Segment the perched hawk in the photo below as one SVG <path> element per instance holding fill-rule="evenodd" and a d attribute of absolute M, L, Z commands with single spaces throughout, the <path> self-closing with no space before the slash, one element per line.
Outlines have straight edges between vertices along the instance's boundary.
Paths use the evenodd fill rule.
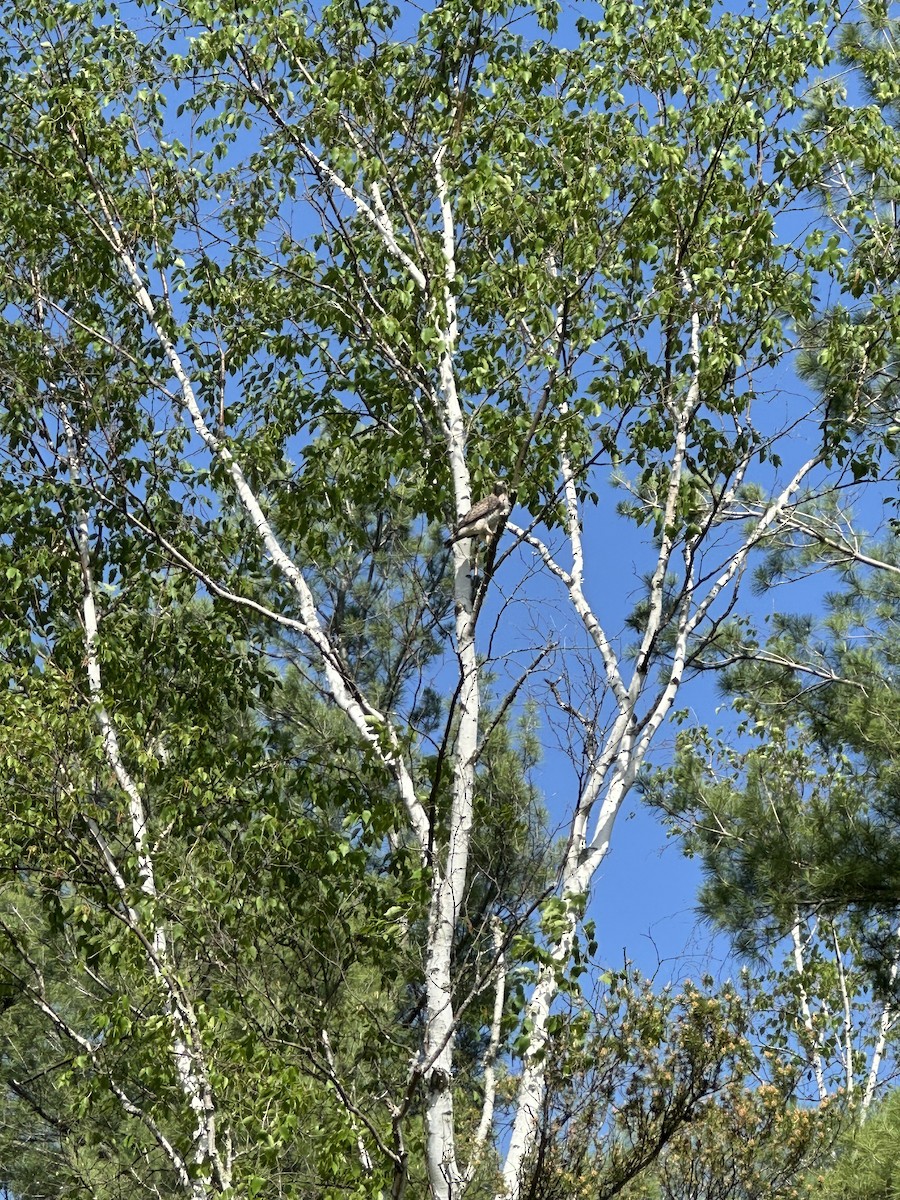
<path fill-rule="evenodd" d="M 494 484 L 493 493 L 477 502 L 460 520 L 450 538 L 444 544 L 448 546 L 461 539 L 476 538 L 486 541 L 495 533 L 499 525 L 510 514 L 511 506 L 506 483 L 501 480 Z"/>

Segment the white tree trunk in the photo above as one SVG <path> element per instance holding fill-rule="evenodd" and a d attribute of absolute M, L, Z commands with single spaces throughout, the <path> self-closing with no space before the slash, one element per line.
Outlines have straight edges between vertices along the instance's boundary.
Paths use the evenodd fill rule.
<path fill-rule="evenodd" d="M 660 400 L 672 437 L 668 474 L 655 514 L 660 531 L 657 557 L 649 589 L 647 616 L 631 678 L 627 685 L 613 643 L 586 597 L 576 474 L 564 450 L 560 463 L 572 566 L 568 571 L 559 566 L 546 546 L 529 532 L 513 530 L 537 551 L 547 570 L 560 580 L 599 660 L 616 707 L 604 742 L 592 752 L 588 779 L 574 807 L 566 857 L 559 876 L 557 894 L 568 906 L 568 925 L 551 949 L 555 962 L 541 971 L 526 1014 L 532 1032 L 516 1100 L 513 1130 L 502 1170 L 507 1196 L 518 1198 L 523 1166 L 534 1145 L 546 1085 L 544 1057 L 548 1019 L 557 991 L 557 971 L 569 961 L 581 903 L 607 851 L 617 814 L 681 685 L 689 640 L 720 596 L 735 585 L 749 553 L 783 513 L 820 456 L 809 459 L 777 498 L 755 517 L 755 526 L 721 572 L 701 572 L 704 587 L 696 585 L 695 557 L 702 534 L 681 539 L 681 591 L 673 614 L 666 612 L 666 583 L 676 552 L 689 428 L 700 403 L 701 323 L 699 307 L 694 303 L 689 320 L 691 376 L 683 395 L 666 395 Z M 412 833 L 432 873 L 425 966 L 426 1013 L 422 1053 L 411 1075 L 425 1084 L 426 1161 L 431 1193 L 438 1200 L 451 1200 L 464 1189 L 467 1176 L 458 1163 L 452 1084 L 456 1022 L 452 953 L 467 884 L 479 735 L 480 699 L 469 541 L 457 541 L 453 547 L 456 648 L 459 671 L 449 824 L 443 844 L 438 844 L 423 803 L 416 794 L 413 768 L 387 713 L 381 713 L 359 692 L 321 621 L 306 576 L 283 547 L 231 449 L 213 434 L 203 415 L 187 369 L 159 317 L 143 276 L 119 233 L 101 186 L 91 175 L 107 239 L 132 287 L 137 307 L 156 336 L 177 382 L 186 418 L 209 453 L 223 465 L 266 553 L 299 599 L 300 621 L 269 614 L 303 635 L 315 651 L 330 695 L 395 781 Z M 458 517 L 472 501 L 464 414 L 457 395 L 454 362 L 457 341 L 456 242 L 453 214 L 439 150 L 433 160 L 444 272 L 435 272 L 429 256 L 405 249 L 376 185 L 370 185 L 368 200 L 307 145 L 298 147 L 317 173 L 378 235 L 387 256 L 412 282 L 438 340 L 437 380 L 431 387 L 429 419 L 441 421 Z M 660 686 L 651 681 L 658 639 L 664 628 L 674 635 L 667 676 Z M 735 469 L 730 490 L 716 500 L 723 510 L 733 503 L 749 458 Z M 681 282 L 690 303 L 694 285 L 686 271 Z M 534 415 L 544 418 L 549 389 Z M 555 335 L 561 341 L 565 322 L 558 316 Z M 256 98 L 266 108 L 271 104 L 260 90 Z"/>
<path fill-rule="evenodd" d="M 879 1074 L 889 1032 L 896 1021 L 897 1011 L 886 999 L 883 1004 L 879 1020 L 878 1031 L 866 1079 L 861 1107 L 861 1121 L 865 1121 L 872 1103 L 879 1080 Z M 898 944 L 891 965 L 888 981 L 888 995 L 892 995 L 900 967 L 900 925 L 895 932 L 895 940 Z"/>
<path fill-rule="evenodd" d="M 690 320 L 692 379 L 683 397 L 670 397 L 666 405 L 672 421 L 672 448 L 666 493 L 661 505 L 659 548 L 649 590 L 648 613 L 630 682 L 626 688 L 617 655 L 584 591 L 584 556 L 575 481 L 566 454 L 561 460 L 572 566 L 568 572 L 556 562 L 545 544 L 528 532 L 509 526 L 538 551 L 546 567 L 561 581 L 601 661 L 618 713 L 595 759 L 573 815 L 566 859 L 559 877 L 558 895 L 568 906 L 568 925 L 552 948 L 553 964 L 542 967 L 525 1013 L 530 1038 L 517 1091 L 513 1129 L 502 1167 L 505 1200 L 519 1200 L 527 1158 L 535 1147 L 546 1087 L 547 1020 L 558 991 L 557 972 L 568 961 L 580 913 L 578 908 L 608 850 L 615 819 L 645 759 L 654 736 L 671 709 L 682 682 L 689 640 L 719 597 L 736 582 L 751 550 L 780 518 L 822 456 L 816 454 L 801 465 L 784 489 L 766 506 L 724 569 L 700 590 L 695 583 L 695 542 L 686 537 L 681 546 L 683 586 L 678 606 L 668 623 L 676 628 L 666 680 L 658 690 L 650 684 L 653 649 L 663 624 L 666 581 L 675 547 L 674 533 L 684 480 L 688 428 L 701 399 L 700 376 L 702 361 L 701 320 L 695 307 Z M 734 502 L 744 471 L 740 468 L 729 491 L 718 501 L 723 508 Z M 603 796 L 591 836 L 587 832 L 599 796 Z M 683 281 L 686 295 L 693 295 L 692 281 L 685 271 Z"/>
<path fill-rule="evenodd" d="M 800 1004 L 801 1018 L 811 1046 L 811 1059 L 815 1077 L 819 1102 L 821 1105 L 828 1099 L 828 1091 L 825 1081 L 821 1049 L 821 1032 L 816 1030 L 804 982 L 805 966 L 799 913 L 795 912 L 791 932 L 793 962 L 797 978 L 798 995 Z"/>
<path fill-rule="evenodd" d="M 468 860 L 473 817 L 476 757 L 478 748 L 480 700 L 472 584 L 469 571 L 471 541 L 464 539 L 453 544 L 457 652 L 460 676 L 456 741 L 453 752 L 452 802 L 446 847 L 433 847 L 433 880 L 428 932 L 426 975 L 427 1014 L 423 1053 L 426 1094 L 426 1158 L 430 1187 L 435 1200 L 451 1200 L 461 1194 L 466 1179 L 457 1158 L 453 1091 L 453 1060 L 456 1020 L 454 1010 L 452 951 L 468 878 Z M 457 316 L 453 288 L 456 270 L 453 216 L 441 167 L 443 153 L 440 149 L 434 160 L 436 186 L 441 210 L 444 275 L 442 294 L 434 306 L 435 325 L 442 332 L 436 405 L 441 416 L 452 474 L 457 514 L 462 515 L 471 505 L 469 473 L 465 453 L 465 426 L 457 393 L 453 359 L 457 336 Z"/>
<path fill-rule="evenodd" d="M 153 862 L 148 841 L 146 807 L 139 790 L 122 757 L 115 728 L 104 701 L 98 645 L 99 630 L 91 561 L 89 517 L 80 497 L 83 484 L 78 437 L 65 404 L 59 411 L 66 435 L 69 469 L 76 496 L 77 527 L 76 534 L 83 584 L 82 616 L 89 691 L 108 764 L 128 802 L 133 848 L 136 857 L 141 890 L 150 902 L 150 929 L 128 899 L 126 881 L 116 863 L 112 850 L 94 820 L 88 823 L 107 870 L 121 898 L 126 925 L 148 951 L 149 968 L 162 989 L 164 1010 L 171 1026 L 171 1053 L 180 1089 L 195 1121 L 193 1169 L 187 1177 L 181 1157 L 163 1139 L 159 1143 L 170 1150 L 170 1157 L 195 1200 L 205 1200 L 208 1193 L 207 1179 L 210 1172 L 218 1189 L 230 1187 L 231 1171 L 229 1156 L 220 1152 L 215 1104 L 207 1076 L 197 1024 L 190 1001 L 178 981 L 170 956 L 167 931 L 156 904 L 158 895 Z M 115 1090 L 126 1111 L 133 1115 L 137 1106 L 125 1101 L 123 1091 Z"/>

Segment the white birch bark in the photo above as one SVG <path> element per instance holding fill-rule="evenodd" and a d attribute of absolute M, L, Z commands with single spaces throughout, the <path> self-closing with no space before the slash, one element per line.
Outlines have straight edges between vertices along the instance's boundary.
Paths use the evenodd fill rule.
<path fill-rule="evenodd" d="M 198 403 L 188 368 L 162 325 L 144 279 L 134 259 L 123 242 L 102 189 L 85 163 L 104 220 L 99 230 L 109 243 L 133 289 L 138 308 L 146 319 L 165 355 L 176 381 L 187 418 L 209 453 L 224 466 L 238 497 L 270 559 L 298 597 L 302 620 L 299 628 L 318 653 L 330 694 L 352 723 L 362 738 L 394 777 L 411 826 L 423 852 L 428 844 L 428 822 L 424 807 L 416 795 L 412 774 L 402 754 L 396 732 L 389 720 L 365 699 L 349 678 L 337 651 L 331 642 L 319 617 L 312 592 L 301 570 L 284 549 L 237 460 L 230 450 L 210 429 Z"/>
<path fill-rule="evenodd" d="M 850 1098 L 855 1090 L 854 1051 L 853 1047 L 854 1035 L 854 1022 L 843 955 L 834 921 L 830 921 L 830 929 L 837 971 L 843 1018 L 843 1028 L 844 1042 L 841 1054 L 844 1068 L 846 1093 Z"/>
<path fill-rule="evenodd" d="M 415 1070 L 425 1081 L 426 1160 L 431 1191 L 436 1200 L 452 1200 L 465 1184 L 457 1159 L 452 1087 L 455 1028 L 452 982 L 452 949 L 467 880 L 479 727 L 479 697 L 472 587 L 468 574 L 469 542 L 454 546 L 457 649 L 460 681 L 449 834 L 445 848 L 433 845 L 427 814 L 415 791 L 412 772 L 401 751 L 397 734 L 387 717 L 369 704 L 350 679 L 318 616 L 312 592 L 299 567 L 284 550 L 234 455 L 209 428 L 197 401 L 188 368 L 163 327 L 143 276 L 121 237 L 103 191 L 86 164 L 104 220 L 100 230 L 113 249 L 133 289 L 136 301 L 159 343 L 175 378 L 188 419 L 207 450 L 222 463 L 270 558 L 299 598 L 303 634 L 318 652 L 330 694 L 394 778 L 414 834 L 432 872 L 425 969 L 426 1015 L 422 1057 Z M 454 284 L 456 268 L 453 217 L 439 152 L 433 161 L 442 221 L 443 280 L 440 295 L 432 300 L 430 309 L 441 343 L 434 402 L 441 419 L 451 466 L 457 511 L 461 515 L 472 504 L 465 452 L 465 425 L 456 387 L 453 360 L 458 331 Z M 306 147 L 302 149 L 332 186 L 338 189 L 382 237 L 386 248 L 421 289 L 427 287 L 425 275 L 401 248 L 379 193 L 370 205 Z"/>
<path fill-rule="evenodd" d="M 473 1150 L 466 1172 L 466 1182 L 471 1181 L 481 1160 L 488 1137 L 492 1129 L 496 1099 L 496 1064 L 500 1051 L 501 1030 L 506 991 L 506 959 L 504 951 L 504 932 L 501 919 L 495 915 L 492 919 L 492 938 L 494 957 L 494 966 L 491 973 L 494 989 L 494 1001 L 488 1046 L 484 1061 L 484 1089 L 481 1118 L 473 1142 Z"/>
<path fill-rule="evenodd" d="M 860 1121 L 864 1122 L 868 1114 L 878 1085 L 880 1070 L 887 1042 L 887 1037 L 896 1020 L 897 1011 L 886 999 L 883 1003 L 878 1025 L 878 1030 L 866 1079 L 860 1109 Z M 888 978 L 888 994 L 892 995 L 900 967 L 900 925 L 894 935 L 897 943 Z"/>
<path fill-rule="evenodd" d="M 569 571 L 553 570 L 566 585 L 572 604 L 600 656 L 619 712 L 576 805 L 566 857 L 560 877 L 558 893 L 568 906 L 566 930 L 553 948 L 552 964 L 542 966 L 526 1012 L 530 1034 L 517 1096 L 513 1128 L 502 1171 L 506 1196 L 518 1200 L 525 1161 L 535 1144 L 546 1084 L 545 1052 L 549 1014 L 558 989 L 557 976 L 569 960 L 577 928 L 580 900 L 588 891 L 594 875 L 608 850 L 616 817 L 644 759 L 650 738 L 670 707 L 680 683 L 686 645 L 687 607 L 682 607 L 678 640 L 668 686 L 658 699 L 641 736 L 636 733 L 635 712 L 647 678 L 652 647 L 660 629 L 663 612 L 663 585 L 672 555 L 675 519 L 682 480 L 687 427 L 699 401 L 700 321 L 695 310 L 691 330 L 693 363 L 691 384 L 680 405 L 672 405 L 674 440 L 657 562 L 651 582 L 648 617 L 630 686 L 625 686 L 615 651 L 584 593 L 584 559 L 579 510 L 574 475 L 567 453 L 563 453 L 561 463 L 572 566 Z M 592 835 L 588 838 L 590 816 L 605 783 L 606 789 Z M 542 557 L 549 564 L 551 555 L 541 546 Z"/>
<path fill-rule="evenodd" d="M 452 970 L 452 954 L 457 924 L 465 893 L 472 822 L 480 704 L 472 586 L 468 571 L 471 542 L 465 538 L 453 544 L 457 655 L 460 675 L 456 740 L 453 755 L 452 800 L 446 847 L 434 847 L 426 955 L 426 1025 L 423 1050 L 423 1066 L 426 1089 L 426 1158 L 430 1187 L 435 1200 L 450 1200 L 461 1193 L 465 1179 L 457 1158 L 452 1083 L 455 1024 Z M 442 336 L 436 400 L 442 421 L 451 468 L 457 512 L 461 516 L 471 505 L 469 474 L 465 453 L 465 426 L 457 392 L 453 361 L 458 331 L 454 286 L 456 270 L 454 220 L 442 167 L 443 150 L 438 151 L 433 164 L 441 214 L 443 269 L 442 296 L 434 307 L 435 324 Z"/>
<path fill-rule="evenodd" d="M 720 596 L 735 584 L 751 549 L 782 516 L 820 456 L 811 457 L 770 505 L 755 516 L 755 527 L 725 568 L 701 592 L 694 579 L 694 542 L 682 544 L 683 593 L 674 618 L 674 644 L 667 678 L 661 687 L 649 682 L 654 648 L 663 627 L 666 577 L 672 565 L 690 422 L 700 402 L 701 322 L 696 307 L 690 317 L 691 376 L 684 395 L 664 398 L 674 436 L 666 490 L 661 507 L 661 537 L 650 587 L 648 616 L 630 681 L 626 682 L 612 642 L 586 595 L 580 519 L 574 470 L 564 453 L 561 462 L 571 567 L 563 570 L 539 540 L 518 530 L 562 585 L 600 660 L 616 706 L 614 721 L 595 757 L 575 807 L 556 894 L 569 906 L 567 928 L 552 949 L 553 965 L 542 968 L 526 1014 L 532 1032 L 517 1095 L 513 1128 L 503 1167 L 505 1194 L 517 1200 L 524 1163 L 534 1144 L 545 1087 L 543 1055 L 549 1014 L 557 992 L 557 973 L 569 960 L 581 902 L 608 850 L 615 820 L 680 687 L 690 638 Z M 452 1088 L 455 1027 L 451 952 L 467 882 L 479 729 L 479 685 L 472 587 L 468 574 L 470 543 L 458 540 L 453 547 L 454 586 L 459 687 L 449 830 L 445 846 L 433 844 L 428 815 L 416 794 L 412 769 L 391 721 L 368 702 L 350 678 L 317 613 L 314 596 L 298 564 L 287 554 L 232 451 L 212 432 L 197 401 L 187 365 L 166 332 L 137 264 L 121 239 L 102 190 L 92 178 L 103 218 L 102 230 L 130 282 L 137 306 L 158 340 L 177 383 L 186 418 L 211 455 L 223 465 L 267 555 L 298 596 L 301 620 L 293 624 L 316 650 L 330 695 L 393 777 L 414 835 L 432 873 L 425 970 L 426 1014 L 422 1056 L 414 1071 L 425 1080 L 426 1160 L 431 1191 L 436 1200 L 452 1200 L 464 1189 L 467 1175 L 458 1162 Z M 401 244 L 377 187 L 367 201 L 308 146 L 300 146 L 305 157 L 381 239 L 387 254 L 412 280 L 425 300 L 441 346 L 432 402 L 442 424 L 458 516 L 472 504 L 464 418 L 456 387 L 454 359 L 458 333 L 455 293 L 456 251 L 453 214 L 439 150 L 433 161 L 442 240 L 442 276 L 433 294 L 429 271 Z"/>
<path fill-rule="evenodd" d="M 825 1080 L 822 1053 L 822 1030 L 816 1030 L 804 981 L 805 967 L 799 913 L 795 912 L 791 929 L 792 955 L 796 975 L 801 1017 L 810 1045 L 811 1062 L 816 1082 L 819 1104 L 824 1103 L 828 1097 L 828 1091 Z"/>
<path fill-rule="evenodd" d="M 569 960 L 583 899 L 609 848 L 616 817 L 644 761 L 655 734 L 669 712 L 681 685 L 689 639 L 719 597 L 737 581 L 751 550 L 784 513 L 804 481 L 821 460 L 820 454 L 808 459 L 762 513 L 726 567 L 700 592 L 694 580 L 694 545 L 688 539 L 682 547 L 684 586 L 676 617 L 676 630 L 668 676 L 663 686 L 648 697 L 652 652 L 664 618 L 664 587 L 675 546 L 673 535 L 684 474 L 688 427 L 700 400 L 701 326 L 696 308 L 691 317 L 690 335 L 692 375 L 684 398 L 669 397 L 667 406 L 672 419 L 673 445 L 662 515 L 660 543 L 650 587 L 648 615 L 630 682 L 626 687 L 612 643 L 585 595 L 580 520 L 571 467 L 563 454 L 562 463 L 571 569 L 562 568 L 539 539 L 509 525 L 537 550 L 548 569 L 564 584 L 573 606 L 600 657 L 618 712 L 592 767 L 573 814 L 567 853 L 560 873 L 557 894 L 568 905 L 567 926 L 552 949 L 552 964 L 543 966 L 525 1012 L 531 1038 L 525 1055 L 515 1103 L 513 1127 L 502 1169 L 504 1190 L 499 1200 L 519 1200 L 525 1163 L 535 1144 L 546 1085 L 545 1051 L 548 1019 L 558 990 L 557 975 Z M 641 700 L 650 701 L 642 716 L 637 712 Z M 691 280 L 685 275 L 685 291 L 692 292 Z"/>
<path fill-rule="evenodd" d="M 171 959 L 166 928 L 155 903 L 158 897 L 154 866 L 148 839 L 146 807 L 138 787 L 124 763 L 114 725 L 104 700 L 98 645 L 99 628 L 91 561 L 89 517 L 81 499 L 83 480 L 78 437 L 65 404 L 60 411 L 67 444 L 69 470 L 76 501 L 76 536 L 83 584 L 82 615 L 89 692 L 108 765 L 128 802 L 133 850 L 137 860 L 140 889 L 150 902 L 149 928 L 128 899 L 127 884 L 109 846 L 95 821 L 89 823 L 105 866 L 121 898 L 125 923 L 146 950 L 153 976 L 162 988 L 164 1010 L 172 1027 L 171 1052 L 179 1086 L 195 1121 L 193 1137 L 195 1171 L 190 1172 L 190 1192 L 194 1200 L 206 1200 L 208 1171 L 218 1189 L 230 1187 L 231 1165 L 227 1155 L 220 1152 L 217 1124 L 217 1112 L 202 1053 L 199 1031 L 190 1001 L 179 984 Z M 126 1111 L 133 1116 L 133 1107 L 116 1092 Z M 178 1172 L 183 1181 L 188 1177 L 180 1166 Z"/>
<path fill-rule="evenodd" d="M 106 1070 L 99 1052 L 102 1039 L 90 1039 L 71 1025 L 50 1000 L 41 969 L 10 928 L 3 923 L 2 928 L 10 943 L 16 946 L 19 957 L 29 970 L 31 978 L 27 980 L 20 977 L 17 982 L 22 997 L 47 1019 L 61 1036 L 66 1039 L 93 1063 L 99 1075 L 106 1075 L 108 1085 L 123 1111 L 146 1128 L 175 1171 L 179 1184 L 185 1192 L 192 1192 L 190 1165 L 168 1138 L 145 1107 L 138 1105 L 118 1082 Z M 12 1080 L 13 1088 L 20 1081 Z"/>

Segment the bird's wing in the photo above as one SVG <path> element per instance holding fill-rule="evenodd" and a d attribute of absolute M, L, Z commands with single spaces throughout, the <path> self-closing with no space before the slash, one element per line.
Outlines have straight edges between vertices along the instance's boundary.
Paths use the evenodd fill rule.
<path fill-rule="evenodd" d="M 491 515 L 498 507 L 502 506 L 502 501 L 499 496 L 491 494 L 477 502 L 459 521 L 459 527 L 466 526 L 477 522 Z"/>

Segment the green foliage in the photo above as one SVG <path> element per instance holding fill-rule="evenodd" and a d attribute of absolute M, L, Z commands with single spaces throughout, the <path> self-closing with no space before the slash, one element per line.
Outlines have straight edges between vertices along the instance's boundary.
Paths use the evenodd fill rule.
<path fill-rule="evenodd" d="M 823 404 L 785 425 L 810 435 L 817 487 L 878 473 L 883 452 L 861 417 L 885 418 L 897 313 L 891 288 L 874 286 L 888 226 L 864 210 L 873 193 L 831 208 L 801 242 L 790 225 L 820 192 L 834 155 L 873 178 L 879 214 L 892 199 L 894 132 L 878 105 L 859 108 L 824 86 L 808 122 L 802 96 L 831 60 L 829 0 L 777 0 L 764 12 L 617 0 L 559 33 L 564 14 L 551 0 L 394 6 L 384 3 L 214 5 L 10 0 L 0 15 L 0 528 L 0 726 L 0 872 L 4 1022 L 26 1011 L 3 1066 L 2 1149 L 12 1155 L 36 1128 L 50 1165 L 39 1180 L 30 1149 L 9 1186 L 18 1196 L 226 1190 L 259 1197 L 424 1194 L 421 1051 L 431 887 L 463 826 L 473 851 L 451 922 L 455 1023 L 454 1091 L 461 1143 L 477 1130 L 492 1036 L 495 920 L 504 928 L 510 996 L 499 1018 L 504 1047 L 531 1045 L 523 999 L 536 967 L 551 965 L 573 1005 L 590 955 L 552 956 L 586 897 L 551 895 L 562 848 L 552 846 L 535 781 L 535 712 L 557 683 L 533 684 L 546 657 L 595 710 L 559 701 L 557 719 L 588 729 L 572 759 L 595 764 L 608 695 L 542 610 L 538 652 L 510 616 L 531 577 L 479 592 L 479 645 L 498 688 L 466 763 L 452 760 L 461 707 L 445 531 L 463 499 L 501 476 L 551 541 L 567 526 L 559 479 L 566 473 L 582 510 L 568 527 L 607 532 L 611 472 L 642 548 L 679 547 L 662 566 L 662 597 L 640 593 L 621 648 L 624 663 L 656 605 L 663 615 L 639 662 L 665 664 L 679 639 L 708 645 L 710 609 L 687 622 L 694 589 L 729 562 L 740 517 L 783 484 L 776 426 L 750 417 L 802 329 L 809 375 L 822 384 Z M 578 1187 L 618 1186 L 640 1173 L 723 1083 L 747 1075 L 730 1000 L 693 992 L 660 1001 L 625 980 L 604 1025 L 552 1013 L 556 1106 L 587 1105 L 573 1144 Z M 757 893 L 774 896 L 799 844 L 821 847 L 816 806 L 789 805 L 802 765 L 789 742 L 756 761 L 743 797 L 701 784 L 702 796 L 758 821 L 767 771 L 779 774 L 788 838 Z M 191 1072 L 197 1068 L 234 1157 L 231 1184 L 199 1155 Z M 589 1092 L 593 1063 L 609 1060 L 623 1108 L 610 1124 Z M 416 848 L 395 769 L 402 760 L 431 838 Z M 870 305 L 822 312 L 816 295 L 825 282 Z M 453 782 L 474 767 L 473 812 L 454 815 Z M 876 80 L 881 60 L 863 35 L 846 45 Z M 98 638 L 86 637 L 85 588 L 97 604 Z M 850 777 L 833 781 L 828 803 L 851 804 Z M 477 1185 L 495 1189 L 489 1149 Z"/>
<path fill-rule="evenodd" d="M 207 643 L 217 626 L 209 605 L 180 610 L 174 603 L 153 621 L 152 654 L 134 622 L 118 641 L 114 678 L 129 678 L 128 662 L 141 661 L 140 688 L 125 691 L 117 715 L 151 809 L 161 910 L 172 940 L 180 987 L 191 997 L 221 1112 L 229 1121 L 236 1154 L 235 1186 L 262 1194 L 331 1196 L 391 1181 L 383 1163 L 363 1172 L 355 1129 L 335 1084 L 350 1080 L 372 1126 L 389 1139 L 390 1113 L 370 1097 L 402 1093 L 419 1019 L 419 971 L 428 890 L 415 855 L 398 836 L 396 805 L 384 793 L 380 772 L 296 670 L 278 680 L 235 672 L 235 687 L 213 699 L 206 689 L 230 679 L 230 665 L 244 663 L 244 643 Z M 9 881 L 0 970 L 12 1007 L 3 1121 L 15 1168 L 6 1178 L 17 1196 L 66 1195 L 83 1188 L 127 1189 L 134 1154 L 157 1176 L 178 1187 L 146 1128 L 116 1105 L 118 1086 L 171 1142 L 189 1146 L 192 1125 L 171 1070 L 171 1024 L 140 946 L 122 925 L 117 894 L 86 821 L 93 821 L 110 844 L 127 839 L 123 814 L 87 715 L 58 711 L 66 685 L 45 665 L 33 668 L 5 698 L 4 723 L 12 735 L 6 757 L 2 866 Z M 541 814 L 534 788 L 522 780 L 535 745 L 526 727 L 518 744 L 500 721 L 484 755 L 472 884 L 457 940 L 461 987 L 475 986 L 489 918 L 498 904 L 524 904 L 545 881 Z M 460 1031 L 459 1090 L 475 1104 L 490 996 L 471 1005 Z M 71 1024 L 70 1036 L 33 1009 L 44 1000 Z M 146 909 L 131 857 L 125 880 L 131 902 Z M 38 1174 L 31 1145 L 36 1137 L 55 1166 Z M 81 1054 L 72 1036 L 87 1038 L 95 1052 Z M 146 731 L 131 744 L 127 730 Z"/>
<path fill-rule="evenodd" d="M 891 1092 L 867 1117 L 865 1122 L 852 1131 L 838 1148 L 838 1158 L 836 1164 L 817 1178 L 817 1194 L 826 1199 L 844 1197 L 848 1200 L 893 1200 L 898 1194 L 897 1180 L 898 1158 L 897 1125 L 900 1118 L 900 1097 L 897 1092 Z"/>
<path fill-rule="evenodd" d="M 692 1196 L 700 1200 L 741 1200 L 765 1194 L 786 1199 L 800 1196 L 806 1171 L 828 1152 L 835 1125 L 834 1114 L 795 1103 L 790 1097 L 796 1081 L 788 1065 L 755 1049 L 756 1027 L 752 986 L 741 996 L 731 984 L 715 990 L 710 979 L 659 992 L 630 968 L 609 975 L 607 988 L 592 1007 L 582 1001 L 558 1023 L 550 1058 L 550 1083 L 541 1143 L 532 1170 L 529 1194 L 544 1200 L 564 1196 L 646 1198 Z"/>
<path fill-rule="evenodd" d="M 874 572 L 843 566 L 842 589 L 827 596 L 824 618 L 780 616 L 771 621 L 772 632 L 755 657 L 727 672 L 723 684 L 746 719 L 735 737 L 714 740 L 692 731 L 681 733 L 678 763 L 663 805 L 677 821 L 688 820 L 687 849 L 716 858 L 705 896 L 710 911 L 718 911 L 727 893 L 737 906 L 729 923 L 750 933 L 769 912 L 782 933 L 796 908 L 837 913 L 852 908 L 891 919 L 900 899 L 900 850 L 894 835 L 898 812 L 897 728 L 900 712 L 895 684 L 897 588 L 895 569 L 896 547 L 892 543 L 866 549 L 885 568 Z M 767 578 L 801 568 L 816 557 L 808 541 L 793 552 L 782 547 L 767 563 Z M 698 821 L 688 814 L 705 811 Z"/>

